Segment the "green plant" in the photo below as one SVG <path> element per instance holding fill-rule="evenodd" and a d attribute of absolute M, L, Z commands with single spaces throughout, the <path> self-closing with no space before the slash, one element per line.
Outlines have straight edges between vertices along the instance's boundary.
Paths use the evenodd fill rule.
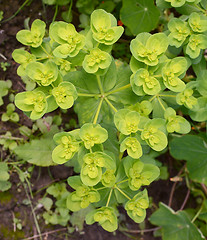
<path fill-rule="evenodd" d="M 56 223 L 66 225 L 69 218 L 67 209 L 74 212 L 93 206 L 93 208 L 85 217 L 87 225 L 97 222 L 106 230 L 112 232 L 118 228 L 118 205 L 123 205 L 127 213 L 136 223 L 140 223 L 146 218 L 146 209 L 150 206 L 146 186 L 159 178 L 160 170 L 155 161 L 146 157 L 153 153 L 165 150 L 168 144 L 168 134 L 188 134 L 191 130 L 191 124 L 182 116 L 175 112 L 180 108 L 195 121 L 206 121 L 206 96 L 205 79 L 206 72 L 203 54 L 196 62 L 193 55 L 186 52 L 190 57 L 178 56 L 179 52 L 170 46 L 176 34 L 172 36 L 169 22 L 169 31 L 151 34 L 146 32 L 141 32 L 131 41 L 130 46 L 132 56 L 129 64 L 114 59 L 111 54 L 112 46 L 123 34 L 123 27 L 117 25 L 117 21 L 113 15 L 101 9 L 92 12 L 89 29 L 78 33 L 73 25 L 63 22 L 53 22 L 49 28 L 49 36 L 46 35 L 45 24 L 42 20 L 36 20 L 32 23 L 31 30 L 22 30 L 17 33 L 17 39 L 23 44 L 30 47 L 31 54 L 21 49 L 13 51 L 13 57 L 20 65 L 17 73 L 22 77 L 26 76 L 36 84 L 35 90 L 18 93 L 15 98 L 15 105 L 26 113 L 31 119 L 35 120 L 58 108 L 69 109 L 74 105 L 74 109 L 78 116 L 80 127 L 68 132 L 59 132 L 55 130 L 54 140 L 57 145 L 52 152 L 52 161 L 49 154 L 53 146 L 50 135 L 32 141 L 26 145 L 18 147 L 16 151 L 20 158 L 26 157 L 28 162 L 41 166 L 47 166 L 55 164 L 71 164 L 79 175 L 68 178 L 68 184 L 75 190 L 71 193 L 66 192 L 56 195 L 51 189 L 55 191 L 59 185 L 48 188 L 47 192 L 65 204 L 56 205 L 55 213 L 51 211 L 52 203 L 48 198 L 43 198 L 42 203 L 47 211 L 44 216 L 47 222 Z M 44 163 L 40 158 L 41 151 L 32 157 L 30 152 L 38 146 L 46 154 Z M 192 65 L 197 77 L 192 82 L 186 72 Z M 152 217 L 151 221 L 155 224 L 162 226 L 165 234 L 166 225 Z M 161 206 L 159 212 L 170 212 L 165 206 Z M 177 217 L 183 222 L 186 218 L 186 214 L 181 214 Z M 187 43 L 181 35 L 181 43 L 178 47 Z M 192 14 L 184 25 L 191 24 Z M 200 20 L 206 17 L 199 11 Z M 198 231 L 196 228 L 196 235 L 201 236 Z M 199 55 L 201 50 L 205 47 L 199 47 Z"/>
<path fill-rule="evenodd" d="M 7 81 L 0 80 L 0 106 L 3 105 L 3 97 L 7 95 L 12 85 L 12 82 L 9 80 L 5 80 Z"/>
<path fill-rule="evenodd" d="M 16 106 L 12 103 L 11 103 L 7 105 L 7 109 L 6 113 L 3 113 L 1 117 L 1 120 L 4 122 L 9 121 L 9 120 L 14 122 L 18 122 L 19 120 L 19 116 L 15 111 L 14 113 L 15 107 Z"/>
<path fill-rule="evenodd" d="M 1 62 L 1 67 L 3 71 L 7 71 L 7 68 L 10 67 L 10 63 L 6 62 Z"/>

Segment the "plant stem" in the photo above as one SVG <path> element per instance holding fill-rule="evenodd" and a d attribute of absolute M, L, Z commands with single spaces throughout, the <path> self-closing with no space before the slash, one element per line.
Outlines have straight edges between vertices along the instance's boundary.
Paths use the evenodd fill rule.
<path fill-rule="evenodd" d="M 98 119 L 98 118 L 101 108 L 103 102 L 103 98 L 101 98 L 97 109 L 96 114 L 93 121 L 93 124 L 96 124 Z"/>
<path fill-rule="evenodd" d="M 101 80 L 99 75 L 96 75 L 97 79 L 97 82 L 102 96 L 104 96 L 104 91 L 102 85 Z"/>
<path fill-rule="evenodd" d="M 78 93 L 78 96 L 83 97 L 101 97 L 101 94 L 97 94 L 83 93 Z"/>
<path fill-rule="evenodd" d="M 35 226 L 36 224 L 37 231 L 40 236 L 40 240 L 42 240 L 42 237 L 40 229 L 36 216 L 32 203 L 30 197 L 26 188 L 25 183 L 22 183 L 24 187 L 27 197 L 29 201 L 32 212 L 34 218 Z"/>
<path fill-rule="evenodd" d="M 105 92 L 105 96 L 107 96 L 114 93 L 118 92 L 131 87 L 131 84 L 128 84 L 124 86 L 117 89 L 115 89 L 106 93 Z"/>
<path fill-rule="evenodd" d="M 183 210 L 187 202 L 190 195 L 190 189 L 188 189 L 187 193 L 184 200 L 182 205 L 180 209 L 181 210 Z"/>
<path fill-rule="evenodd" d="M 158 95 L 157 98 L 157 99 L 164 111 L 166 110 L 159 97 Z"/>
<path fill-rule="evenodd" d="M 114 111 L 115 112 L 117 112 L 118 111 L 106 97 L 104 98 L 105 100 L 108 104 Z"/>
<path fill-rule="evenodd" d="M 43 46 L 42 45 L 40 46 L 44 52 L 48 55 L 48 58 L 52 57 L 51 56 Z"/>
<path fill-rule="evenodd" d="M 117 184 L 120 184 L 125 182 L 129 180 L 128 179 L 124 179 L 126 180 L 123 180 L 119 182 L 115 183 Z"/>
<path fill-rule="evenodd" d="M 195 7 L 201 11 L 206 15 L 207 15 L 207 12 L 196 4 L 194 4 Z"/>
<path fill-rule="evenodd" d="M 118 187 L 117 186 L 116 184 L 115 187 L 122 195 L 124 195 L 127 199 L 131 200 L 131 198 L 126 194 Z"/>
<path fill-rule="evenodd" d="M 94 188 L 97 192 L 98 191 L 106 188 L 108 187 L 103 186 L 105 187 L 101 187 L 96 189 Z"/>
<path fill-rule="evenodd" d="M 200 214 L 204 206 L 204 200 L 199 210 L 191 221 L 193 223 L 197 218 Z"/>
<path fill-rule="evenodd" d="M 55 8 L 55 12 L 53 17 L 52 22 L 54 22 L 57 16 L 58 10 L 58 4 L 56 4 Z"/>
<path fill-rule="evenodd" d="M 158 95 L 154 95 L 153 97 L 149 99 L 150 102 L 154 100 L 157 96 Z"/>
<path fill-rule="evenodd" d="M 24 178 L 24 179 L 26 182 L 26 184 L 22 180 L 22 184 L 24 188 L 26 194 L 29 201 L 33 216 L 34 220 L 37 230 L 37 231 L 40 236 L 40 240 L 42 240 L 41 232 L 40 229 L 37 219 L 32 203 L 31 198 L 33 198 L 32 192 L 31 188 L 30 183 L 27 178 L 24 174 L 24 172 L 18 167 L 14 165 L 14 169 L 15 167 L 18 173 L 19 174 L 23 174 Z M 29 188 L 29 194 L 27 188 L 27 187 Z M 30 197 L 29 195 L 30 192 Z M 21 178 L 20 179 L 21 181 Z M 26 185 L 27 184 L 27 186 Z"/>
<path fill-rule="evenodd" d="M 159 94 L 159 97 L 176 97 L 176 95 L 165 95 Z"/>
<path fill-rule="evenodd" d="M 114 188 L 111 188 L 108 199 L 106 205 L 106 207 L 108 207 L 111 197 L 113 189 Z"/>

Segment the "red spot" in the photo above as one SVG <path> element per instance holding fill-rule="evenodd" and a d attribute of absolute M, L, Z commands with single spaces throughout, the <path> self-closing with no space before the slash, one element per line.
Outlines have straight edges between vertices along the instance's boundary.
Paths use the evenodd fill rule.
<path fill-rule="evenodd" d="M 103 4 L 104 4 L 104 1 L 100 2 Z"/>
<path fill-rule="evenodd" d="M 118 26 L 123 26 L 124 25 L 122 21 L 120 20 L 118 20 Z"/>

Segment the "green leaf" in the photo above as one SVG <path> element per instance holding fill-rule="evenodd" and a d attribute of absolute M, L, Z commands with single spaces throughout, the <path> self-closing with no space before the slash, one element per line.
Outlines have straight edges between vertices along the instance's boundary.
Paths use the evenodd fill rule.
<path fill-rule="evenodd" d="M 154 1 L 152 0 L 147 0 L 149 1 L 143 0 L 123 0 L 123 6 L 120 12 L 121 21 L 128 27 L 133 34 L 133 35 L 137 35 L 138 33 L 145 32 L 149 32 L 155 28 L 157 27 L 158 22 L 160 14 L 158 8 L 154 5 Z"/>
<path fill-rule="evenodd" d="M 2 97 L 6 96 L 8 93 L 8 92 L 12 85 L 12 82 L 9 80 L 6 81 L 0 80 L 0 106 L 3 105 L 3 101 Z"/>
<path fill-rule="evenodd" d="M 198 74 L 197 81 L 197 85 L 198 83 L 197 87 L 196 87 L 200 94 L 204 96 L 207 96 L 207 86 L 206 82 L 207 78 L 207 71 L 206 69 L 201 71 Z"/>
<path fill-rule="evenodd" d="M 52 160 L 52 150 L 54 149 L 55 145 L 52 139 L 52 135 L 58 130 L 56 129 L 57 128 L 49 130 L 51 131 L 50 134 L 49 133 L 47 137 L 42 137 L 38 139 L 31 140 L 31 141 L 22 145 L 19 145 L 15 150 L 15 154 L 19 157 L 17 158 L 22 159 L 26 161 L 35 165 L 44 167 L 54 165 L 54 163 Z"/>
<path fill-rule="evenodd" d="M 207 184 L 207 144 L 201 137 L 192 135 L 186 135 L 184 136 L 175 138 L 171 141 L 169 146 L 171 155 L 175 158 L 179 160 L 186 160 L 187 162 L 187 170 L 188 168 L 190 178 L 195 181 L 201 183 Z"/>
<path fill-rule="evenodd" d="M 141 192 L 141 191 L 137 194 L 130 200 L 126 203 L 125 208 L 127 211 L 127 213 L 131 219 L 132 218 L 136 223 L 140 223 L 143 222 L 146 216 L 146 208 L 148 208 L 149 204 L 148 196 L 146 188 L 145 190 Z"/>
<path fill-rule="evenodd" d="M 70 219 L 70 223 L 74 226 L 78 228 L 78 231 L 82 231 L 83 230 L 85 218 L 88 213 L 94 210 L 94 207 L 91 205 L 90 204 L 87 208 L 79 210 L 78 212 L 74 212 L 71 216 Z"/>
<path fill-rule="evenodd" d="M 8 172 L 9 168 L 8 170 L 8 165 L 6 163 L 2 162 L 0 162 L 0 181 L 7 181 L 8 180 L 10 176 L 9 176 Z"/>
<path fill-rule="evenodd" d="M 4 191 L 2 192 L 9 190 L 11 188 L 12 184 L 8 181 L 0 181 L 0 191 Z"/>
<path fill-rule="evenodd" d="M 207 120 L 207 98 L 206 96 L 204 97 L 199 97 L 197 100 L 197 104 L 195 108 L 195 109 L 192 110 L 194 111 L 189 111 L 189 114 L 191 118 L 195 121 L 202 122 Z"/>
<path fill-rule="evenodd" d="M 32 23 L 31 27 L 31 31 L 27 30 L 22 30 L 17 33 L 16 37 L 18 41 L 25 45 L 31 46 L 35 48 L 39 47 L 41 45 L 43 38 L 45 34 L 45 30 L 46 24 L 42 21 L 38 19 L 37 19 Z"/>
<path fill-rule="evenodd" d="M 94 73 L 99 74 L 99 72 L 104 70 L 108 68 L 110 66 L 112 59 L 112 57 L 106 52 L 102 51 L 98 48 L 95 48 L 91 50 L 89 54 L 85 56 L 83 63 L 83 67 L 86 72 L 90 73 Z"/>
<path fill-rule="evenodd" d="M 64 183 L 57 183 L 50 185 L 47 189 L 46 191 L 48 191 L 46 192 L 56 198 L 63 196 L 63 194 L 67 193 L 66 184 Z"/>
<path fill-rule="evenodd" d="M 86 219 L 86 223 L 90 225 L 94 223 L 95 222 L 99 222 L 100 225 L 107 231 L 111 232 L 115 231 L 118 227 L 117 217 L 115 213 L 115 209 L 111 207 L 102 207 L 100 208 L 95 210 L 87 214 Z"/>
<path fill-rule="evenodd" d="M 152 214 L 150 218 L 150 222 L 155 225 L 160 226 L 162 227 L 161 232 L 162 230 L 162 239 L 165 240 L 200 240 L 205 239 L 204 237 L 194 224 L 192 223 L 191 222 L 186 213 L 183 211 L 174 212 L 171 208 L 162 203 L 160 203 L 159 208 L 156 212 Z"/>
<path fill-rule="evenodd" d="M 53 202 L 51 198 L 45 197 L 41 199 L 40 198 L 39 203 L 41 203 L 43 205 L 47 212 L 48 211 L 51 209 L 51 208 L 53 204 Z"/>
<path fill-rule="evenodd" d="M 55 98 L 57 104 L 63 109 L 67 109 L 72 107 L 74 103 L 74 102 L 77 98 L 78 97 L 76 89 L 72 83 L 68 82 L 61 82 L 58 87 L 53 88 L 52 93 L 52 94 Z"/>

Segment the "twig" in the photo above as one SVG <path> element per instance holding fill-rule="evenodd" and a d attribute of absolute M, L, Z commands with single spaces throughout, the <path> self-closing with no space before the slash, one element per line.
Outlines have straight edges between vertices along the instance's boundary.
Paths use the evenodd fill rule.
<path fill-rule="evenodd" d="M 169 199 L 168 206 L 171 207 L 172 203 L 173 196 L 174 194 L 175 188 L 177 184 L 177 182 L 174 182 L 174 183 L 171 190 Z M 184 170 L 186 166 L 186 163 L 181 169 L 177 175 L 178 178 L 182 173 Z"/>
<path fill-rule="evenodd" d="M 55 230 L 54 230 L 47 232 L 37 235 L 34 235 L 34 236 L 23 239 L 23 240 L 27 240 L 34 239 L 41 236 L 41 237 L 47 235 L 51 234 L 56 232 L 63 231 L 67 230 L 67 228 L 63 228 Z"/>
<path fill-rule="evenodd" d="M 190 195 L 190 189 L 188 189 L 187 193 L 184 200 L 182 205 L 180 209 L 181 210 L 183 210 L 187 202 Z"/>
<path fill-rule="evenodd" d="M 153 232 L 159 229 L 161 229 L 161 227 L 157 227 L 149 229 L 137 230 L 123 229 L 119 229 L 122 231 L 132 233 L 142 233 Z"/>

